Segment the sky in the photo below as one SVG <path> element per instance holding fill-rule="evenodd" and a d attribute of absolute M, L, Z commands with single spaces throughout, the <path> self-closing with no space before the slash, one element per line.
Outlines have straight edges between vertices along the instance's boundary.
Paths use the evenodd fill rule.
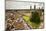
<path fill-rule="evenodd" d="M 43 3 L 35 3 L 28 1 L 29 2 L 24 1 L 26 2 L 22 1 L 21 3 L 21 1 L 9 0 L 7 1 L 6 2 L 6 9 L 30 9 L 30 5 L 32 9 L 34 9 L 34 5 L 36 5 L 36 9 L 39 9 L 39 7 L 42 8 L 44 6 Z"/>

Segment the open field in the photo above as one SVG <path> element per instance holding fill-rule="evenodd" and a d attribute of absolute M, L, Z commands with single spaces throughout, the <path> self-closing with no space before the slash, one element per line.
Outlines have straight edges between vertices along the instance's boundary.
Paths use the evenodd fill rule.
<path fill-rule="evenodd" d="M 40 29 L 40 28 L 43 28 L 44 25 L 44 10 L 42 9 L 39 10 L 38 8 L 37 10 L 29 10 L 29 9 L 23 9 L 23 10 L 21 9 L 21 10 L 6 10 L 6 12 L 5 12 L 5 20 L 6 21 L 5 24 L 6 24 L 6 30 L 11 30 L 11 29 L 14 29 L 14 30 L 30 30 L 30 29 Z M 34 17 L 34 20 L 31 19 Z M 34 15 L 32 13 L 35 13 Z M 36 19 L 37 21 L 35 21 Z M 34 21 L 33 23 L 32 21 Z M 39 22 L 37 23 L 37 21 Z M 35 14 L 38 13 L 38 14 Z M 37 12 L 35 13 L 35 12 Z M 35 16 L 35 17 L 34 16 Z M 37 19 L 38 19 L 38 20 Z M 36 22 L 36 23 L 35 23 Z"/>

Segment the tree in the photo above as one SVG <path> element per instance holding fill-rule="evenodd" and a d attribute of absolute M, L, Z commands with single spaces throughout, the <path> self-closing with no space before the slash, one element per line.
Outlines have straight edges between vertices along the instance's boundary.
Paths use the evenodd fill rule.
<path fill-rule="evenodd" d="M 32 13 L 32 17 L 30 21 L 35 23 L 38 24 L 40 23 L 40 18 L 39 13 L 35 11 L 35 12 Z"/>

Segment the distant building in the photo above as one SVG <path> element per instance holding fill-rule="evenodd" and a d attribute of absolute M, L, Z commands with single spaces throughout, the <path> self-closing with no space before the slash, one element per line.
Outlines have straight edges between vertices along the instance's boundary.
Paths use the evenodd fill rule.
<path fill-rule="evenodd" d="M 34 11 L 36 9 L 36 5 L 34 5 Z"/>
<path fill-rule="evenodd" d="M 30 6 L 30 11 L 32 8 L 32 6 Z"/>
<path fill-rule="evenodd" d="M 40 10 L 40 7 L 39 8 Z"/>

